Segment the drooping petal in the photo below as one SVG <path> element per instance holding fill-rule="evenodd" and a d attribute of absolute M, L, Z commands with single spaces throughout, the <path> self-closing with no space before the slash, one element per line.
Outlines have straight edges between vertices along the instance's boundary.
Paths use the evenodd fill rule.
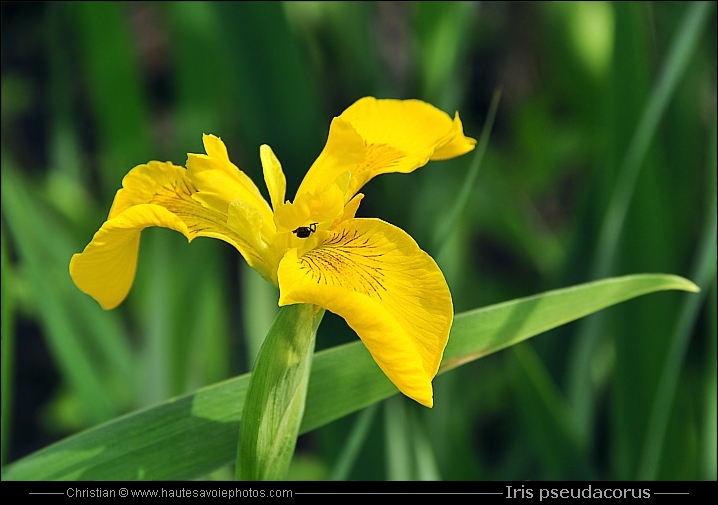
<path fill-rule="evenodd" d="M 70 273 L 76 285 L 99 302 L 106 309 L 114 308 L 125 298 L 134 280 L 141 231 L 151 225 L 172 229 L 181 233 L 190 240 L 198 236 L 217 238 L 234 246 L 254 268 L 269 270 L 264 258 L 251 241 L 251 236 L 229 226 L 227 214 L 203 205 L 194 198 L 198 191 L 187 177 L 185 168 L 168 163 L 151 162 L 132 169 L 123 180 L 123 188 L 117 192 L 108 218 L 82 253 L 73 255 L 70 265 Z"/>
<path fill-rule="evenodd" d="M 145 227 L 158 226 L 173 229 L 188 236 L 188 230 L 184 222 L 175 215 L 158 205 L 143 204 L 134 206 L 105 222 L 82 253 L 73 255 L 70 264 L 70 275 L 79 289 L 91 296 L 106 310 L 112 309 L 121 303 L 128 294 L 135 277 L 140 239 L 140 233 Z"/>
<path fill-rule="evenodd" d="M 226 147 L 220 138 L 213 135 L 203 135 L 203 142 L 207 154 L 188 154 L 187 165 L 187 175 L 199 192 L 193 197 L 207 206 L 218 210 L 227 215 L 229 204 L 235 200 L 241 200 L 256 208 L 262 216 L 263 225 L 273 227 L 272 212 L 268 204 L 253 181 L 233 163 L 229 159 Z"/>
<path fill-rule="evenodd" d="M 477 143 L 474 139 L 464 136 L 461 122 L 457 113 L 454 119 L 444 112 L 421 100 L 399 100 L 365 97 L 354 103 L 332 122 L 326 146 L 307 174 L 297 193 L 313 190 L 321 180 L 326 180 L 349 168 L 352 176 L 346 199 L 350 199 L 365 184 L 376 175 L 392 172 L 408 173 L 423 166 L 431 159 L 439 160 L 451 158 L 471 151 Z M 361 159 L 357 161 L 362 145 L 364 149 Z"/>
<path fill-rule="evenodd" d="M 433 406 L 431 382 L 438 369 L 453 319 L 453 309 L 450 293 L 443 275 L 431 257 L 421 250 L 414 240 L 401 229 L 377 219 L 349 219 L 330 231 L 317 233 L 318 245 L 299 257 L 296 249 L 289 250 L 280 263 L 278 273 L 280 296 L 279 304 L 313 303 L 342 316 L 360 337 L 381 369 L 404 394 L 427 406 Z"/>

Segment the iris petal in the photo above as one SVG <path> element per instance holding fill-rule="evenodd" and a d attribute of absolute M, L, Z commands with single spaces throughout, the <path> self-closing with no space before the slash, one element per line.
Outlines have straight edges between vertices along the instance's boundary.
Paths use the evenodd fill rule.
<path fill-rule="evenodd" d="M 427 161 L 431 158 L 434 152 L 451 143 L 456 147 L 463 146 L 463 154 L 472 150 L 476 142 L 475 140 L 464 136 L 462 126 L 457 113 L 454 121 L 448 114 L 433 106 L 420 100 L 377 99 L 372 97 L 364 97 L 347 108 L 339 117 L 350 123 L 368 144 L 389 145 L 403 152 L 419 154 L 430 152 Z"/>
<path fill-rule="evenodd" d="M 455 133 L 449 142 L 441 146 L 436 148 L 430 159 L 433 160 L 445 160 L 460 156 L 469 152 L 473 149 L 476 143 L 475 139 L 463 136 L 463 126 L 457 111 L 453 120 L 452 128 Z"/>
<path fill-rule="evenodd" d="M 264 224 L 273 226 L 272 211 L 257 187 L 249 177 L 230 161 L 224 143 L 217 137 L 213 135 L 203 135 L 203 141 L 207 154 L 188 154 L 187 165 L 187 175 L 199 192 L 193 197 L 206 206 L 220 211 L 227 215 L 229 204 L 233 201 L 239 199 L 256 208 L 262 215 L 262 220 Z"/>
<path fill-rule="evenodd" d="M 218 210 L 203 206 L 195 197 L 198 191 L 186 174 L 187 170 L 169 163 L 152 162 L 133 168 L 123 180 L 123 188 L 117 192 L 109 217 L 82 253 L 73 255 L 70 265 L 70 273 L 76 285 L 99 302 L 104 309 L 114 308 L 127 296 L 134 279 L 141 231 L 151 225 L 172 229 L 181 233 L 190 241 L 197 236 L 217 238 L 232 245 L 257 269 L 270 270 L 249 236 L 244 236 L 228 226 L 228 215 Z"/>
<path fill-rule="evenodd" d="M 346 202 L 370 180 L 377 175 L 394 172 L 408 173 L 422 167 L 431 159 L 440 160 L 454 157 L 472 151 L 477 141 L 464 135 L 462 124 L 457 113 L 454 119 L 444 112 L 421 100 L 399 100 L 365 97 L 354 103 L 332 122 L 326 146 L 307 174 L 297 193 L 314 190 L 322 180 L 331 180 L 344 170 L 350 170 L 352 176 Z"/>
<path fill-rule="evenodd" d="M 285 202 L 286 184 L 286 179 L 279 161 L 269 145 L 264 145 L 260 146 L 260 156 L 264 175 L 265 183 L 268 189 L 272 205 L 275 212 Z"/>
<path fill-rule="evenodd" d="M 128 294 L 135 277 L 140 237 L 140 233 L 145 227 L 158 226 L 173 229 L 188 236 L 188 231 L 184 222 L 175 215 L 160 206 L 145 204 L 131 207 L 114 218 L 105 222 L 82 253 L 73 255 L 70 264 L 70 275 L 79 289 L 91 296 L 106 310 L 112 309 L 121 303 Z"/>
<path fill-rule="evenodd" d="M 344 212 L 339 222 L 354 218 L 359 207 L 360 203 L 364 197 L 364 194 L 358 193 L 345 205 Z"/>
<path fill-rule="evenodd" d="M 377 219 L 349 219 L 330 231 L 317 233 L 318 242 L 315 248 L 299 256 L 296 249 L 289 250 L 280 263 L 278 273 L 281 305 L 308 303 L 319 305 L 343 317 L 360 337 L 381 369 L 404 394 L 427 406 L 434 404 L 431 382 L 437 372 L 453 319 L 453 308 L 450 293 L 443 275 L 434 261 L 403 230 Z"/>
<path fill-rule="evenodd" d="M 366 147 L 363 138 L 359 135 L 351 124 L 340 118 L 334 118 L 331 124 L 326 145 L 305 176 L 297 191 L 297 197 L 305 193 L 315 192 L 321 187 L 326 185 L 328 181 L 334 181 L 338 176 L 347 171 L 353 176 L 353 172 L 366 156 Z M 348 192 L 345 197 L 346 201 L 352 197 L 354 193 Z M 351 185 L 356 185 L 353 180 L 349 180 Z"/>
<path fill-rule="evenodd" d="M 252 206 L 240 200 L 235 200 L 229 204 L 227 226 L 243 240 L 239 248 L 250 267 L 258 271 L 263 277 L 276 286 L 276 269 L 280 258 L 272 244 L 264 241 L 260 232 L 264 228 L 262 215 Z"/>

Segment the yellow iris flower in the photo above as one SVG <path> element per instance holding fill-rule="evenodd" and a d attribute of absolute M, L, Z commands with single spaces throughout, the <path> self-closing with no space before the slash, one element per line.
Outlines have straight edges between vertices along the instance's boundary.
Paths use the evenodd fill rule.
<path fill-rule="evenodd" d="M 477 141 L 464 135 L 458 112 L 453 118 L 423 101 L 364 98 L 360 99 L 332 121 L 326 145 L 306 175 L 293 202 L 285 201 L 286 181 L 280 163 L 268 145 L 260 146 L 260 157 L 271 203 L 271 208 L 251 179 L 230 161 L 223 141 L 212 135 L 203 135 L 206 154 L 189 154 L 185 167 L 154 161 L 136 167 L 125 176 L 106 220 L 82 253 L 72 256 L 69 271 L 77 287 L 97 300 L 104 309 L 116 308 L 127 296 L 135 276 L 141 230 L 153 225 L 181 232 L 189 241 L 200 236 L 217 238 L 234 246 L 254 269 L 279 288 L 279 306 L 300 303 L 315 304 L 343 317 L 364 343 L 378 365 L 401 392 L 425 406 L 433 406 L 432 380 L 437 373 L 453 320 L 453 307 L 450 292 L 440 269 L 406 232 L 379 219 L 354 218 L 363 194 L 357 192 L 376 175 L 393 172 L 409 173 L 432 160 L 445 160 L 472 151 Z"/>

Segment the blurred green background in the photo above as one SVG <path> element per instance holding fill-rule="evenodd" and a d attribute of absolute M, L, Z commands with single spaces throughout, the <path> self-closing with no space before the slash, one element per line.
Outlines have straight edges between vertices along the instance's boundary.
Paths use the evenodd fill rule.
<path fill-rule="evenodd" d="M 686 276 L 703 288 L 700 296 L 669 291 L 630 301 L 436 378 L 434 409 L 428 410 L 399 395 L 299 438 L 292 478 L 493 480 L 550 479 L 716 479 L 716 16 L 714 3 L 233 2 L 44 3 L 2 2 L 2 460 L 4 464 L 99 422 L 247 371 L 276 312 L 277 293 L 244 264 L 236 250 L 218 240 L 198 239 L 189 246 L 181 235 L 160 228 L 144 231 L 136 282 L 126 302 L 109 313 L 73 286 L 67 270 L 71 254 L 81 251 L 104 220 L 123 176 L 135 165 L 154 159 L 184 164 L 187 152 L 202 152 L 201 133 L 215 133 L 227 143 L 231 159 L 263 187 L 258 145 L 271 144 L 287 175 L 290 196 L 323 146 L 331 118 L 362 96 L 424 99 L 450 113 L 460 111 L 466 134 L 479 139 L 494 93 L 502 92 L 490 141 L 478 175 L 468 171 L 474 155 L 431 164 L 411 175 L 390 174 L 372 180 L 358 216 L 379 217 L 405 229 L 439 262 L 449 282 L 457 312 L 611 275 L 658 271 Z M 316 345 L 321 350 L 357 338 L 340 318 L 326 314 Z M 457 215 L 453 206 L 463 187 L 470 192 L 467 206 Z M 226 468 L 207 478 L 231 477 Z"/>

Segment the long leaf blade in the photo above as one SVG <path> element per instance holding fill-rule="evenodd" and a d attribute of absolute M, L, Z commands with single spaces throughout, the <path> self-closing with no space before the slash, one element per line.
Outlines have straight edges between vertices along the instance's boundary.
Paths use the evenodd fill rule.
<path fill-rule="evenodd" d="M 66 439 L 6 467 L 3 478 L 16 480 L 83 479 L 95 480 L 134 479 L 183 479 L 199 477 L 233 460 L 243 402 L 249 380 L 249 373 L 200 390 L 196 392 L 114 420 Z M 694 292 L 699 289 L 691 282 L 678 276 L 658 274 L 642 274 L 602 280 L 499 304 L 457 315 L 440 372 L 444 372 L 529 338 L 542 332 L 620 302 L 649 293 L 664 290 L 681 290 Z M 396 394 L 397 390 L 381 372 L 361 342 L 354 342 L 317 353 L 314 360 L 301 432 L 305 433 L 364 407 Z"/>

